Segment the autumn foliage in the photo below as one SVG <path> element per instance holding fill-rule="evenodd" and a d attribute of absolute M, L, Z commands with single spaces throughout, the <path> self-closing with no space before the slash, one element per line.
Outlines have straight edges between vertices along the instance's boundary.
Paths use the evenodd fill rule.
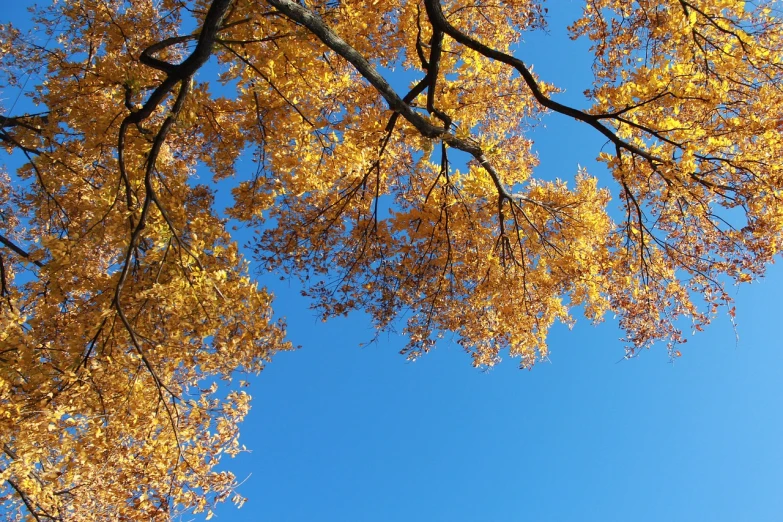
<path fill-rule="evenodd" d="M 525 58 L 524 34 L 545 29 L 547 10 L 539 0 L 472 3 L 465 0 L 63 0 L 34 12 L 34 28 L 0 27 L 0 82 L 30 97 L 15 114 L 7 99 L 0 118 L 0 142 L 23 166 L 1 172 L 0 203 L 0 496 L 9 513 L 41 520 L 163 520 L 188 511 L 200 512 L 235 495 L 235 477 L 214 468 L 222 455 L 239 453 L 238 424 L 249 410 L 247 393 L 217 384 L 241 372 L 258 372 L 276 351 L 289 349 L 282 324 L 272 320 L 271 297 L 255 280 L 214 203 L 213 184 L 204 184 L 207 168 L 217 181 L 233 178 L 233 203 L 227 215 L 258 230 L 251 251 L 262 268 L 299 277 L 324 319 L 364 309 L 380 331 L 400 325 L 409 339 L 405 352 L 412 359 L 428 351 L 443 332 L 451 332 L 479 367 L 494 365 L 505 352 L 528 368 L 547 354 L 546 334 L 555 321 L 571 323 L 575 312 L 594 322 L 616 315 L 626 335 L 627 356 L 662 340 L 676 356 L 682 327 L 701 329 L 724 304 L 733 313 L 725 286 L 754 279 L 772 262 L 783 243 L 783 24 L 778 2 L 721 0 L 590 0 L 569 31 L 593 42 L 595 82 L 580 108 L 558 103 L 558 87 L 535 75 Z M 596 154 L 606 167 L 600 180 L 583 170 L 570 182 L 537 180 L 535 146 L 526 136 L 545 112 L 575 119 L 607 141 Z"/>

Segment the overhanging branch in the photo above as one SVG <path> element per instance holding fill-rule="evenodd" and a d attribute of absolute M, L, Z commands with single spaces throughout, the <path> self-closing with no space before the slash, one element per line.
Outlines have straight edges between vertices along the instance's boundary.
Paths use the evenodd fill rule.
<path fill-rule="evenodd" d="M 0 242 L 5 246 L 10 249 L 18 255 L 31 262 L 37 266 L 42 267 L 44 266 L 40 261 L 32 259 L 31 258 L 30 254 L 14 243 L 2 235 L 0 235 Z"/>
<path fill-rule="evenodd" d="M 459 43 L 473 50 L 486 57 L 508 65 L 517 70 L 538 102 L 543 106 L 555 112 L 572 117 L 589 125 L 597 130 L 617 146 L 654 163 L 664 163 L 661 159 L 621 139 L 610 129 L 600 122 L 602 116 L 589 114 L 582 111 L 555 101 L 546 96 L 542 91 L 536 80 L 524 62 L 510 55 L 492 48 L 463 33 L 448 22 L 442 10 L 439 0 L 424 0 L 426 11 L 431 23 L 435 29 L 442 31 Z"/>
<path fill-rule="evenodd" d="M 433 139 L 439 138 L 449 146 L 468 153 L 488 172 L 501 197 L 512 201 L 512 196 L 501 182 L 499 174 L 486 157 L 481 147 L 474 140 L 459 138 L 445 128 L 434 125 L 427 119 L 415 111 L 406 101 L 402 99 L 379 72 L 365 57 L 328 27 L 318 14 L 290 0 L 267 0 L 269 4 L 279 10 L 284 16 L 308 29 L 323 43 L 344 59 L 353 65 L 360 74 L 364 78 L 379 92 L 393 111 L 400 114 L 424 136 Z"/>

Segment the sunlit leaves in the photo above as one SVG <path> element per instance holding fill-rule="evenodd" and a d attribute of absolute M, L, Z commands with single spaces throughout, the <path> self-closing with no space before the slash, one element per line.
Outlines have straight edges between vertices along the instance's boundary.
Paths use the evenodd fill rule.
<path fill-rule="evenodd" d="M 459 0 L 298 2 L 283 0 L 117 1 L 64 1 L 36 13 L 37 32 L 0 29 L 0 69 L 5 84 L 27 88 L 36 110 L 0 118 L 0 142 L 25 162 L 13 177 L 0 177 L 0 434 L 0 494 L 35 518 L 165 519 L 188 510 L 208 513 L 216 501 L 242 502 L 233 476 L 215 469 L 221 455 L 241 453 L 237 426 L 249 409 L 249 395 L 224 386 L 236 371 L 256 372 L 279 350 L 287 349 L 282 325 L 272 319 L 271 296 L 254 282 L 202 175 L 232 182 L 233 203 L 226 214 L 258 229 L 251 247 L 262 268 L 298 276 L 324 319 L 363 309 L 379 331 L 399 328 L 407 335 L 406 356 L 418 358 L 446 335 L 461 345 L 479 368 L 493 365 L 508 353 L 527 369 L 548 355 L 547 335 L 553 324 L 618 317 L 629 357 L 659 340 L 669 344 L 669 355 L 679 358 L 684 329 L 700 330 L 730 299 L 725 285 L 757 279 L 783 246 L 782 34 L 777 2 L 592 0 L 570 30 L 593 41 L 595 82 L 582 108 L 558 104 L 557 91 L 524 63 L 524 34 L 546 26 L 546 6 L 530 0 L 481 5 Z M 608 139 L 596 154 L 609 171 L 539 174 L 530 131 L 549 112 L 562 113 Z"/>

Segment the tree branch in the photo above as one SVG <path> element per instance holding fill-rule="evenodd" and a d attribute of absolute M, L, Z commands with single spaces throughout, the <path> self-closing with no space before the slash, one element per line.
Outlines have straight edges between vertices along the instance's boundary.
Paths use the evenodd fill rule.
<path fill-rule="evenodd" d="M 661 159 L 621 139 L 610 129 L 601 123 L 599 115 L 593 115 L 552 100 L 544 94 L 531 72 L 522 61 L 510 55 L 487 46 L 470 36 L 463 33 L 450 24 L 443 13 L 439 0 L 424 0 L 425 7 L 429 18 L 434 28 L 442 31 L 459 43 L 479 53 L 484 56 L 508 65 L 516 69 L 520 74 L 535 98 L 541 105 L 555 112 L 572 117 L 589 125 L 597 130 L 617 146 L 654 163 L 664 163 Z"/>
<path fill-rule="evenodd" d="M 444 128 L 434 125 L 427 119 L 418 113 L 398 95 L 385 79 L 365 57 L 328 27 L 318 14 L 290 0 L 266 0 L 289 19 L 307 28 L 328 47 L 354 66 L 359 73 L 379 92 L 393 111 L 400 114 L 424 136 L 433 139 L 440 138 L 449 146 L 468 153 L 488 172 L 500 195 L 504 198 L 511 200 L 512 196 L 503 185 L 497 171 L 487 159 L 481 147 L 474 140 L 459 138 Z"/>
<path fill-rule="evenodd" d="M 2 235 L 0 233 L 0 242 L 20 256 L 31 262 L 40 268 L 44 266 L 40 261 L 31 259 L 30 254 Z"/>

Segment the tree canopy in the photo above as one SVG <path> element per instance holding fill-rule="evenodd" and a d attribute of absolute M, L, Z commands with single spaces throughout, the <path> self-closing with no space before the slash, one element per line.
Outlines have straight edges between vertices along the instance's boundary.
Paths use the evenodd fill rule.
<path fill-rule="evenodd" d="M 34 11 L 34 28 L 0 27 L 0 82 L 29 96 L 28 111 L 2 107 L 0 142 L 24 164 L 0 178 L 0 500 L 34 520 L 165 519 L 190 510 L 200 512 L 229 497 L 241 504 L 233 475 L 215 468 L 222 455 L 239 453 L 238 425 L 250 407 L 246 392 L 217 385 L 241 372 L 258 372 L 276 352 L 289 349 L 283 322 L 274 320 L 270 296 L 251 273 L 231 232 L 230 217 L 258 230 L 250 249 L 262 270 L 297 276 L 324 319 L 363 309 L 381 332 L 400 325 L 408 339 L 404 354 L 416 359 L 449 332 L 480 367 L 492 366 L 506 352 L 527 369 L 547 354 L 546 334 L 555 321 L 571 324 L 577 314 L 599 323 L 606 315 L 619 317 L 628 357 L 660 340 L 676 358 L 684 327 L 700 329 L 723 307 L 734 315 L 726 286 L 760 277 L 783 243 L 783 22 L 778 1 L 590 0 L 570 27 L 573 37 L 591 40 L 595 81 L 580 107 L 557 102 L 558 87 L 537 76 L 525 58 L 524 35 L 547 28 L 547 6 L 540 0 L 476 3 L 465 0 L 63 0 Z M 582 169 L 571 182 L 536 177 L 537 157 L 529 134 L 549 112 L 576 120 L 607 142 L 595 154 L 605 166 L 600 179 Z M 233 179 L 233 203 L 223 215 L 214 203 L 214 184 L 198 181 L 207 169 L 216 181 Z"/>

